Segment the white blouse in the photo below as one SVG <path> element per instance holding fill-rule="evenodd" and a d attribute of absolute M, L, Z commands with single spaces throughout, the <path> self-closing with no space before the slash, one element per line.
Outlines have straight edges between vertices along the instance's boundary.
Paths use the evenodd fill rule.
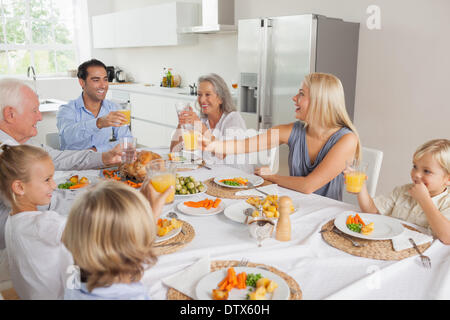
<path fill-rule="evenodd" d="M 66 218 L 53 211 L 26 211 L 8 217 L 5 228 L 5 236 L 6 248 L 8 256 L 10 275 L 15 289 L 21 299 L 62 299 L 64 295 L 64 283 L 67 276 L 66 271 L 69 266 L 73 264 L 72 256 L 62 243 L 61 238 L 66 222 Z"/>

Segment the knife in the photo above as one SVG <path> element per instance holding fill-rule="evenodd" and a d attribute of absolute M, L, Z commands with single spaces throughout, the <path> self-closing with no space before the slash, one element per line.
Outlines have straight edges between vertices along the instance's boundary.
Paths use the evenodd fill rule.
<path fill-rule="evenodd" d="M 213 170 L 211 168 L 205 165 L 205 161 L 203 159 L 202 162 L 198 164 L 200 166 L 205 168 L 209 170 Z M 192 163 L 194 163 L 194 161 L 195 160 L 191 159 Z"/>

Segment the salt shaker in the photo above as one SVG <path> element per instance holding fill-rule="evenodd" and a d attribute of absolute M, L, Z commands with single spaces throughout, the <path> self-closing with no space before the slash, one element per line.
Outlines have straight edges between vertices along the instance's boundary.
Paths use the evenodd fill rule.
<path fill-rule="evenodd" d="M 292 204 L 291 198 L 287 196 L 282 196 L 279 200 L 279 210 L 280 214 L 276 228 L 276 239 L 280 241 L 287 241 L 291 240 L 291 229 L 290 216 Z"/>

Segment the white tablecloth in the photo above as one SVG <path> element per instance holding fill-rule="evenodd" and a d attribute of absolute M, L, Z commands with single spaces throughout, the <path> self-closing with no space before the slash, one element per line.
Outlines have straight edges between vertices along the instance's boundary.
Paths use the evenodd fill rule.
<path fill-rule="evenodd" d="M 383 261 L 353 256 L 328 245 L 318 232 L 322 225 L 346 210 L 359 210 L 353 206 L 313 194 L 307 195 L 280 187 L 280 195 L 287 195 L 300 203 L 300 210 L 291 216 L 292 240 L 288 242 L 280 242 L 273 238 L 265 240 L 259 249 L 254 239 L 250 238 L 246 226 L 230 220 L 222 213 L 217 215 L 202 217 L 185 215 L 176 210 L 180 218 L 193 225 L 196 235 L 190 244 L 174 253 L 160 256 L 156 265 L 146 271 L 142 280 L 149 288 L 149 294 L 154 299 L 166 299 L 168 287 L 161 283 L 161 279 L 181 270 L 209 254 L 212 260 L 240 260 L 245 257 L 250 261 L 270 265 L 292 276 L 300 285 L 304 299 L 450 299 L 450 246 L 446 246 L 436 240 L 426 252 L 432 262 L 432 270 L 421 267 L 419 256 L 415 256 L 399 261 Z M 192 176 L 202 181 L 218 175 L 240 176 L 244 172 L 225 166 L 214 166 L 213 170 L 201 169 L 180 173 L 184 176 Z M 178 203 L 187 199 L 175 199 L 174 203 L 165 207 L 164 212 L 173 211 Z M 232 199 L 222 199 L 227 205 L 240 201 Z"/>

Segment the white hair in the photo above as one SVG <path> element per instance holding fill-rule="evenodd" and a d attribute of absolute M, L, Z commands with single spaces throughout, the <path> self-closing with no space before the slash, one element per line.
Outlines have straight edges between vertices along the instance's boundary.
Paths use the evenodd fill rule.
<path fill-rule="evenodd" d="M 25 87 L 30 88 L 33 92 L 35 91 L 22 81 L 15 79 L 11 78 L 8 78 L 0 80 L 0 121 L 3 120 L 3 111 L 6 106 L 13 107 L 17 109 L 19 113 L 23 113 L 23 100 L 24 96 L 21 90 Z"/>

